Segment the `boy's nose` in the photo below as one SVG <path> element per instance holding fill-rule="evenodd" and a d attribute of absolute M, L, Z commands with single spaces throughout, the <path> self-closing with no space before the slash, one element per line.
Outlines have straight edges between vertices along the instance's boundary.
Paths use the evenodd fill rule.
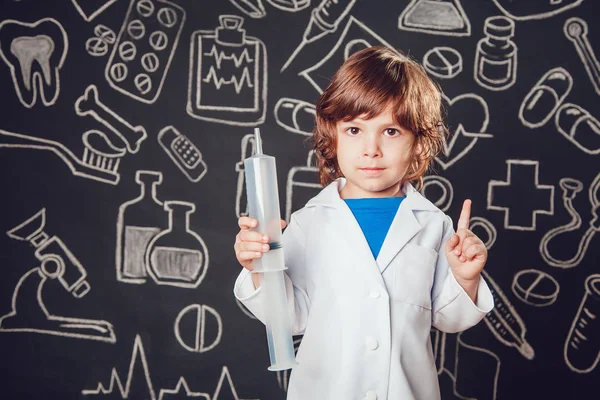
<path fill-rule="evenodd" d="M 375 135 L 365 135 L 363 145 L 363 156 L 368 157 L 377 157 L 381 156 L 381 151 L 380 147 L 379 138 Z"/>

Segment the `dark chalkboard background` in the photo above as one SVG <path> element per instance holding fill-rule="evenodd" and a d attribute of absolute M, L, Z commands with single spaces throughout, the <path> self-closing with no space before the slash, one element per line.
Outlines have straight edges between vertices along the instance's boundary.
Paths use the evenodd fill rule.
<path fill-rule="evenodd" d="M 333 32 L 306 46 L 283 72 L 279 72 L 299 43 L 317 0 L 278 1 L 140 0 L 0 1 L 0 170 L 0 230 L 7 233 L 0 235 L 0 399 L 63 399 L 105 397 L 113 399 L 284 399 L 288 375 L 266 371 L 269 364 L 264 327 L 245 313 L 231 293 L 239 268 L 232 249 L 238 212 L 245 212 L 245 192 L 238 190 L 239 163 L 252 149 L 246 136 L 260 126 L 266 152 L 277 157 L 282 214 L 297 209 L 317 191 L 315 170 L 308 168 L 306 134 L 312 129 L 310 106 L 346 54 L 367 44 L 388 43 L 422 62 L 429 51 L 440 46 L 427 58 L 448 100 L 448 121 L 455 138 L 438 160 L 424 193 L 456 220 L 464 197 L 473 199 L 472 228 L 490 247 L 486 273 L 499 306 L 481 324 L 457 336 L 433 332 L 443 398 L 514 399 L 587 399 L 599 397 L 600 345 L 599 221 L 593 220 L 600 201 L 599 64 L 593 50 L 600 54 L 599 6 L 592 0 L 399 1 L 357 0 Z M 514 25 L 517 69 L 507 69 L 506 64 L 486 64 L 480 73 L 474 66 L 486 22 Z M 509 84 L 487 87 L 477 82 L 502 70 Z M 551 68 L 564 68 L 548 76 L 546 97 L 538 98 L 533 88 Z M 178 211 L 170 235 L 162 202 Z M 76 101 L 95 85 L 100 103 Z M 136 172 L 148 187 L 145 201 L 127 205 L 141 194 Z M 26 67 L 33 56 L 30 77 L 29 86 L 22 78 L 19 58 Z M 564 26 L 571 17 L 571 32 L 582 36 L 573 42 L 565 35 Z M 186 233 L 185 206 L 196 205 Z M 199 150 L 203 164 L 186 150 L 190 143 Z M 492 46 L 483 58 L 510 51 Z M 83 155 L 98 164 L 90 169 L 81 165 Z M 163 177 L 152 200 L 151 180 Z M 581 58 L 577 50 L 589 46 L 591 58 Z M 518 111 L 531 91 L 522 119 Z M 95 109 L 98 118 L 78 114 Z M 564 108 L 556 109 L 551 90 Z M 111 168 L 118 173 L 118 177 L 98 169 Z M 42 85 L 44 59 L 48 80 Z M 262 5 L 253 14 L 247 4 Z M 172 269 L 154 268 L 171 262 Z"/>

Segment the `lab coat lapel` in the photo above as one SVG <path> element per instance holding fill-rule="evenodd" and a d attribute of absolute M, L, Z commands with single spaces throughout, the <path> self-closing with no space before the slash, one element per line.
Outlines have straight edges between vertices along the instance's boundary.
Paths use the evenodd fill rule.
<path fill-rule="evenodd" d="M 377 264 L 382 274 L 391 262 L 402 249 L 422 228 L 414 214 L 416 210 L 435 210 L 436 208 L 413 188 L 410 184 L 404 186 L 403 191 L 407 196 L 402 202 L 394 218 L 383 243 L 377 258 Z"/>
<path fill-rule="evenodd" d="M 317 206 L 322 206 L 335 208 L 336 210 L 332 226 L 335 232 L 335 236 L 348 245 L 343 249 L 344 253 L 340 255 L 340 259 L 350 260 L 358 265 L 360 270 L 383 285 L 384 283 L 372 253 L 360 226 L 348 206 L 340 196 L 339 192 L 345 184 L 345 178 L 339 178 L 330 184 L 315 197 L 307 202 L 306 207 Z"/>

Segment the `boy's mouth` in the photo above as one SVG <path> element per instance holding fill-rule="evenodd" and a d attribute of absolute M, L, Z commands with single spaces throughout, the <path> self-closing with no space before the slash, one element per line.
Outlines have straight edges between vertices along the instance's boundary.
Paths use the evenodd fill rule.
<path fill-rule="evenodd" d="M 376 175 L 380 173 L 384 170 L 384 168 L 368 167 L 366 168 L 360 168 L 361 171 L 368 175 Z"/>

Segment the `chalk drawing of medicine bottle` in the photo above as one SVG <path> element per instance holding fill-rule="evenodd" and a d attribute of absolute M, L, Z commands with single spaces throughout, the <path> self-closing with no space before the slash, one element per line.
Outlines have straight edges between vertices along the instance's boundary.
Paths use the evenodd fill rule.
<path fill-rule="evenodd" d="M 189 288 L 197 287 L 203 279 L 206 273 L 209 259 L 206 245 L 200 236 L 190 229 L 190 216 L 195 210 L 195 204 L 181 201 L 165 201 L 164 208 L 169 214 L 169 221 L 168 228 L 153 238 L 149 244 L 146 254 L 146 262 L 149 266 L 149 273 L 157 284 L 161 284 Z"/>
<path fill-rule="evenodd" d="M 513 21 L 503 16 L 488 17 L 484 24 L 484 31 L 485 37 L 478 42 L 475 59 L 474 70 L 474 77 L 478 84 L 485 88 L 495 91 L 499 91 L 504 90 L 510 87 L 515 83 L 517 75 L 517 49 L 516 44 L 510 40 L 514 35 L 515 25 Z"/>
<path fill-rule="evenodd" d="M 192 34 L 191 40 L 187 111 L 189 115 L 198 119 L 240 126 L 254 126 L 265 121 L 267 90 L 267 55 L 264 43 L 255 37 L 247 36 L 242 26 L 244 18 L 233 15 L 219 15 L 220 26 L 213 31 L 197 31 Z"/>
<path fill-rule="evenodd" d="M 117 225 L 116 267 L 118 281 L 130 283 L 144 283 L 147 278 L 148 266 L 145 261 L 145 255 L 149 242 L 158 234 L 168 226 L 166 215 L 162 202 L 157 199 L 157 186 L 161 184 L 163 177 L 161 172 L 140 170 L 136 174 L 135 180 L 140 186 L 140 193 L 138 197 L 122 204 L 119 209 Z"/>

